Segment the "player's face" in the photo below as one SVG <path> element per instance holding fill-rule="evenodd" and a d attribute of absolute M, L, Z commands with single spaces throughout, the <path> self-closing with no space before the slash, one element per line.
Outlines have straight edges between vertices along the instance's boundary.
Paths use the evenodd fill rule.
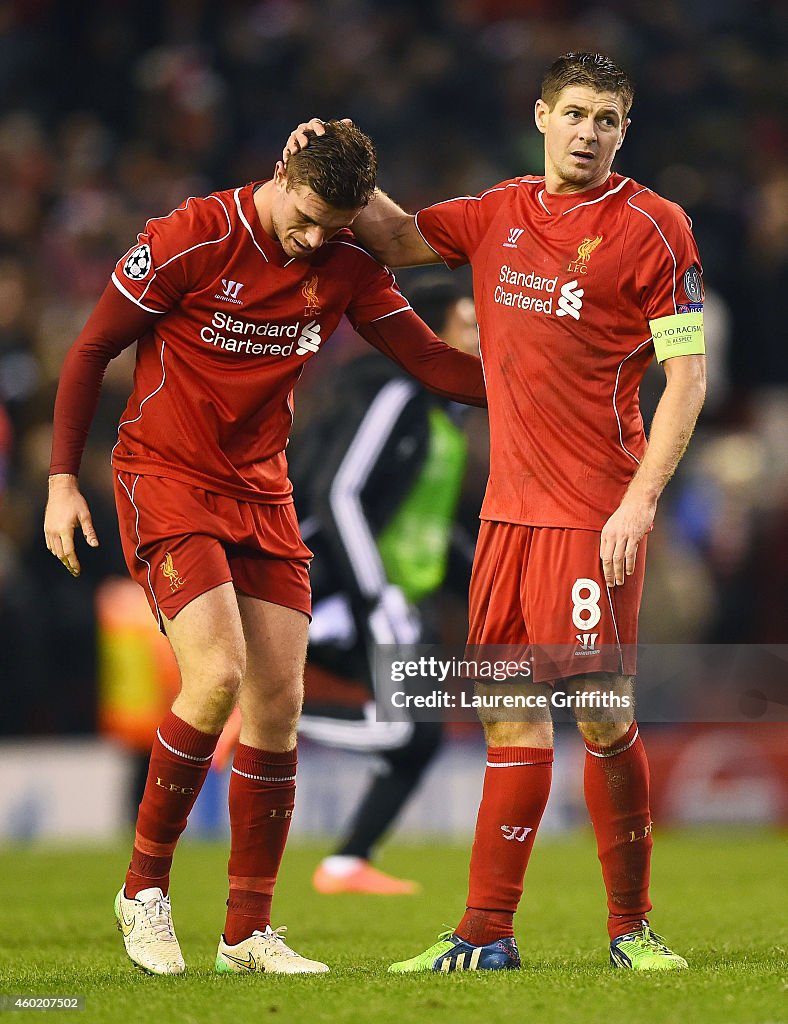
<path fill-rule="evenodd" d="M 284 173 L 275 177 L 275 189 L 272 199 L 271 216 L 276 237 L 287 255 L 292 258 L 301 259 L 308 258 L 341 228 L 349 227 L 362 208 L 347 210 L 332 207 L 316 194 L 305 184 L 288 186 Z"/>
<path fill-rule="evenodd" d="M 588 87 L 572 86 L 561 91 L 552 109 L 541 99 L 537 100 L 535 114 L 537 127 L 545 137 L 545 170 L 548 191 L 556 193 L 583 191 L 601 185 L 608 177 L 615 154 L 622 144 L 629 121 L 626 117 L 621 98 L 614 93 L 600 93 Z"/>
<path fill-rule="evenodd" d="M 438 333 L 441 339 L 460 351 L 479 356 L 478 331 L 474 303 L 470 297 L 461 297 L 448 312 L 445 324 Z"/>

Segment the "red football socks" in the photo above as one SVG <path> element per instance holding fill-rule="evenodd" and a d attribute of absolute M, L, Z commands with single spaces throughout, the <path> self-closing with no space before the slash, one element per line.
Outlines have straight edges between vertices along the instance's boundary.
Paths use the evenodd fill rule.
<path fill-rule="evenodd" d="M 229 797 L 231 832 L 231 849 L 229 863 L 229 899 L 224 935 L 226 943 L 233 945 L 248 937 L 256 930 L 263 930 L 269 924 L 273 892 L 290 825 L 294 806 L 297 751 L 274 753 L 239 744 L 235 756 L 231 775 Z"/>
<path fill-rule="evenodd" d="M 125 883 L 126 896 L 133 899 L 141 889 L 159 886 L 166 895 L 169 885 L 169 874 L 176 844 L 186 825 L 188 816 L 206 777 L 218 737 L 199 731 L 169 711 L 160 726 L 154 740 L 146 783 L 138 814 L 133 852 Z"/>
<path fill-rule="evenodd" d="M 599 858 L 608 899 L 608 931 L 611 939 L 638 929 L 650 910 L 649 889 L 652 842 L 649 803 L 649 768 L 645 750 L 634 721 L 625 736 L 612 747 L 603 747 L 587 742 L 584 777 L 585 798 L 596 836 Z"/>
<path fill-rule="evenodd" d="M 471 856 L 469 891 L 466 912 L 455 930 L 459 937 L 475 945 L 483 945 L 513 934 L 513 916 L 522 895 L 524 875 L 550 790 L 553 756 L 553 748 L 491 747 L 488 751 L 487 766 Z"/>

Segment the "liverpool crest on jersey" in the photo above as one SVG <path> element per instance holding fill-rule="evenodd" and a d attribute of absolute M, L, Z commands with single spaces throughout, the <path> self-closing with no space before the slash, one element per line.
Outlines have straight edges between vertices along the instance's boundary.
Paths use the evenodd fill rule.
<path fill-rule="evenodd" d="M 320 315 L 322 311 L 318 294 L 318 276 L 315 275 L 305 282 L 301 290 L 302 295 L 305 301 L 304 315 L 307 317 L 316 317 Z"/>
<path fill-rule="evenodd" d="M 593 238 L 588 237 L 584 238 L 578 246 L 576 259 L 572 261 L 568 264 L 567 269 L 570 273 L 587 275 L 587 266 L 595 249 L 600 245 L 604 237 L 600 235 Z"/>

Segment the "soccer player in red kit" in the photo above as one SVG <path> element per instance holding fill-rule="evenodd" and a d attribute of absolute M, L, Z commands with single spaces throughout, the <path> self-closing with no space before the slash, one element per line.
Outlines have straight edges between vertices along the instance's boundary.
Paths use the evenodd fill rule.
<path fill-rule="evenodd" d="M 469 598 L 469 644 L 532 644 L 536 683 L 567 679 L 578 692 L 631 699 L 646 543 L 660 494 L 677 466 L 692 433 L 705 393 L 702 272 L 689 220 L 679 207 L 610 168 L 627 130 L 634 89 L 625 74 L 603 54 L 564 54 L 547 72 L 535 110 L 536 127 L 544 136 L 545 174 L 507 180 L 478 195 L 441 202 L 411 217 L 379 192 L 354 225 L 354 233 L 386 263 L 395 266 L 445 261 L 451 268 L 471 263 L 488 397 L 491 437 L 490 472 Z M 520 961 L 513 934 L 513 916 L 522 895 L 524 875 L 551 785 L 552 721 L 500 722 L 492 715 L 483 721 L 488 747 L 487 769 L 472 852 L 467 910 L 456 928 L 423 953 L 389 968 L 394 971 L 518 968 Z M 613 966 L 640 970 L 684 968 L 687 961 L 670 951 L 648 925 L 651 834 L 648 762 L 631 710 L 599 708 L 593 718 L 579 710 L 578 725 L 586 743 L 585 792 L 607 892 L 610 956 Z M 646 443 L 637 394 L 645 370 L 655 354 L 665 371 L 666 384 Z M 306 141 L 297 129 L 286 150 L 295 152 Z"/>
<path fill-rule="evenodd" d="M 80 570 L 72 535 L 79 524 L 89 545 L 98 543 L 76 474 L 109 359 L 137 341 L 134 385 L 112 454 L 121 537 L 127 564 L 173 646 L 183 685 L 155 739 L 128 872 L 114 904 L 129 958 L 152 974 L 180 974 L 185 966 L 172 924 L 168 887 L 174 849 L 205 778 L 218 737 L 237 699 L 243 712 L 243 728 L 233 762 L 229 795 L 231 835 L 227 916 L 215 963 L 218 972 L 321 973 L 329 969 L 292 951 L 270 924 L 272 894 L 294 807 L 297 719 L 301 708 L 310 596 L 308 569 L 311 553 L 300 538 L 284 454 L 292 419 L 292 392 L 307 360 L 318 354 L 344 314 L 363 337 L 439 393 L 473 404 L 486 403 L 480 362 L 443 344 L 414 314 L 388 271 L 357 244 L 347 229 L 374 192 L 376 156 L 369 138 L 351 125 L 328 122 L 324 135 L 271 180 L 188 200 L 169 215 L 150 220 L 134 246 L 121 258 L 99 303 L 66 358 L 56 400 L 49 500 L 44 523 L 47 546 L 75 576 Z"/>

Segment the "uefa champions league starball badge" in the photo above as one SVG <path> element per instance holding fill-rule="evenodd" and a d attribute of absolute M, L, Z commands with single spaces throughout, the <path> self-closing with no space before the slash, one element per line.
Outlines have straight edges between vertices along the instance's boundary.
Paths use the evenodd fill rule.
<path fill-rule="evenodd" d="M 135 281 L 144 279 L 149 272 L 152 264 L 150 249 L 147 244 L 142 244 L 132 251 L 126 260 L 123 266 L 123 273 L 130 279 Z"/>

